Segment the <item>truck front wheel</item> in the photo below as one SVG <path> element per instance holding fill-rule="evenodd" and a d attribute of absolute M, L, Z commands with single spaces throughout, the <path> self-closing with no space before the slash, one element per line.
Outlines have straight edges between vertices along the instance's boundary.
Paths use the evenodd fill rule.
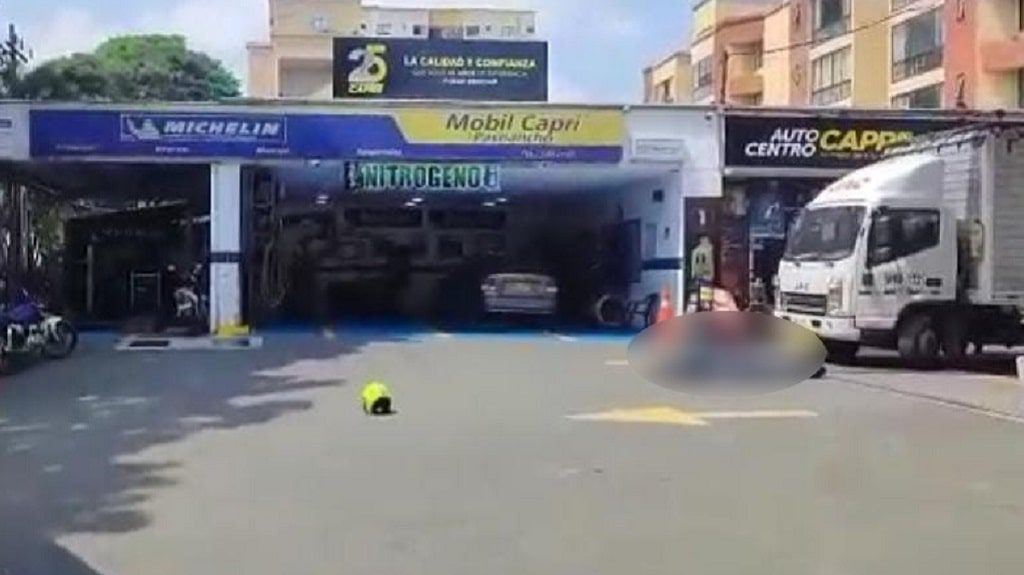
<path fill-rule="evenodd" d="M 926 313 L 922 313 L 910 317 L 901 324 L 897 336 L 897 345 L 899 354 L 902 360 L 910 366 L 922 369 L 930 369 L 937 366 L 940 349 L 940 340 L 932 316 Z"/>

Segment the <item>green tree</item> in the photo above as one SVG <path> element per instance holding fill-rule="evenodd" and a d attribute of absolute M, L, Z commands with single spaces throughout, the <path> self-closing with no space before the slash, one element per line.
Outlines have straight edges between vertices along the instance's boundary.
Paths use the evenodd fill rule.
<path fill-rule="evenodd" d="M 92 54 L 79 54 L 55 59 L 42 64 L 28 73 L 19 84 L 17 94 L 27 99 L 64 100 L 135 101 L 153 100 L 170 101 L 191 101 L 214 100 L 239 96 L 239 82 L 220 62 L 203 53 L 189 50 L 183 37 L 175 35 L 144 35 L 115 37 L 103 43 Z"/>

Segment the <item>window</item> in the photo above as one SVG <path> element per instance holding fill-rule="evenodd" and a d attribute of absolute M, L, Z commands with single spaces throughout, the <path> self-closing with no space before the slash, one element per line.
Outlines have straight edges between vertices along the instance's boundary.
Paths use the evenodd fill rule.
<path fill-rule="evenodd" d="M 429 30 L 429 38 L 452 39 L 461 39 L 465 36 L 462 27 L 442 26 L 444 27 L 431 27 Z"/>
<path fill-rule="evenodd" d="M 664 103 L 671 103 L 675 100 L 672 95 L 672 85 L 671 80 L 665 80 L 657 85 L 655 91 L 655 102 Z"/>
<path fill-rule="evenodd" d="M 415 36 L 423 36 L 425 33 L 425 27 L 419 24 L 415 24 L 412 28 L 412 34 Z"/>
<path fill-rule="evenodd" d="M 849 30 L 850 18 L 850 6 L 851 0 L 816 0 L 815 4 L 814 33 L 814 41 L 819 42 L 844 34 Z"/>
<path fill-rule="evenodd" d="M 517 36 L 517 30 L 515 26 L 507 25 L 502 27 L 501 33 L 503 37 L 509 38 Z"/>
<path fill-rule="evenodd" d="M 896 210 L 887 210 L 874 215 L 869 240 L 869 253 L 868 260 L 870 265 L 878 265 L 922 252 L 938 245 L 940 238 L 940 216 L 937 210 L 915 210 L 900 209 Z"/>
<path fill-rule="evenodd" d="M 935 109 L 941 107 L 942 93 L 942 84 L 936 84 L 896 96 L 892 100 L 892 107 L 903 109 Z"/>
<path fill-rule="evenodd" d="M 527 34 L 532 35 L 535 33 L 535 27 L 532 25 L 528 26 L 527 25 L 526 32 Z"/>
<path fill-rule="evenodd" d="M 478 25 L 467 25 L 465 31 L 466 37 L 479 37 L 481 33 L 481 27 Z"/>
<path fill-rule="evenodd" d="M 694 99 L 702 99 L 710 89 L 713 82 L 713 57 L 709 56 L 698 61 L 696 67 L 696 73 L 694 76 Z"/>
<path fill-rule="evenodd" d="M 847 47 L 820 57 L 812 62 L 812 103 L 816 105 L 827 105 L 842 101 L 850 97 L 852 85 L 849 64 L 850 64 L 851 48 Z"/>
<path fill-rule="evenodd" d="M 382 36 L 391 35 L 392 29 L 392 24 L 385 22 L 383 23 L 378 23 L 376 27 L 376 34 Z"/>
<path fill-rule="evenodd" d="M 944 28 L 941 9 L 937 9 L 905 21 L 893 27 L 892 34 L 892 77 L 895 82 L 941 67 L 943 60 Z"/>

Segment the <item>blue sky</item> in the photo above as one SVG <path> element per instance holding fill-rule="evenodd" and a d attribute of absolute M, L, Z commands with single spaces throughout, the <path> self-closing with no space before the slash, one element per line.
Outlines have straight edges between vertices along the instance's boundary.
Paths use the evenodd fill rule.
<path fill-rule="evenodd" d="M 632 103 L 640 99 L 642 66 L 682 45 L 688 26 L 690 0 L 398 0 L 374 0 L 374 4 L 389 5 L 506 7 L 536 9 L 539 16 L 539 32 L 551 42 L 551 98 L 560 101 Z M 192 46 L 220 58 L 241 77 L 245 68 L 245 41 L 263 39 L 267 33 L 267 0 L 63 0 L 5 0 L 0 3 L 0 19 L 17 24 L 40 60 L 77 51 L 86 51 L 108 35 L 132 32 L 170 32 L 186 34 Z"/>

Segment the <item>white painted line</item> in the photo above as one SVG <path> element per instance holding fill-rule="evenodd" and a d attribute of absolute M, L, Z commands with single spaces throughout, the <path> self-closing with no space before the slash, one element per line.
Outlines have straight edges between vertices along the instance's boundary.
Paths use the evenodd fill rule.
<path fill-rule="evenodd" d="M 438 338 L 445 339 L 451 339 L 455 336 L 453 334 L 445 332 L 438 332 L 434 335 Z"/>
<path fill-rule="evenodd" d="M 115 347 L 116 351 L 131 352 L 164 352 L 187 351 L 249 351 L 262 348 L 264 341 L 262 337 L 256 336 L 248 336 L 241 338 L 198 337 L 194 338 L 180 337 L 148 337 L 134 336 L 122 339 Z M 163 346 L 138 346 L 139 342 L 161 342 Z M 243 340 L 247 342 L 247 345 L 239 345 Z"/>
<path fill-rule="evenodd" d="M 563 335 L 559 335 L 558 334 L 557 339 L 563 342 L 569 342 L 569 343 L 578 341 L 578 338 L 570 336 Z"/>
<path fill-rule="evenodd" d="M 623 360 L 609 360 L 605 362 L 605 365 L 612 367 L 627 367 L 630 365 L 628 360 Z"/>
<path fill-rule="evenodd" d="M 337 335 L 333 329 L 329 328 L 324 328 L 322 332 L 323 338 L 332 341 L 337 339 Z"/>
<path fill-rule="evenodd" d="M 780 419 L 803 418 L 816 418 L 820 416 L 815 412 L 804 410 L 761 410 L 759 411 L 733 411 L 711 412 L 702 412 L 694 414 L 703 419 L 709 419 L 713 420 L 718 419 L 726 420 L 733 419 Z"/>

